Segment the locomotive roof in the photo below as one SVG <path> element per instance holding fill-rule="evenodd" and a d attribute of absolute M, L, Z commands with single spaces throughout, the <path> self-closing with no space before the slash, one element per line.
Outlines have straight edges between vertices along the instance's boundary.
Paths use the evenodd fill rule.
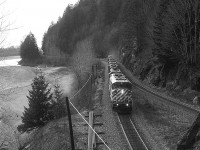
<path fill-rule="evenodd" d="M 108 60 L 116 60 L 114 58 L 110 57 L 109 56 Z"/>
<path fill-rule="evenodd" d="M 113 71 L 120 71 L 121 73 L 121 70 L 117 68 L 110 68 L 109 72 L 110 70 L 110 72 Z"/>
<path fill-rule="evenodd" d="M 118 63 L 115 61 L 110 61 L 107 63 Z"/>
<path fill-rule="evenodd" d="M 132 83 L 121 73 L 114 73 L 110 75 L 110 80 L 112 83 L 112 84 L 116 82 L 127 82 Z"/>
<path fill-rule="evenodd" d="M 121 70 L 119 69 L 113 69 L 111 68 L 109 72 L 109 74 L 114 73 L 121 73 Z"/>
<path fill-rule="evenodd" d="M 118 64 L 109 64 L 109 66 L 118 66 Z"/>
<path fill-rule="evenodd" d="M 110 64 L 117 64 L 117 62 L 107 62 Z"/>
<path fill-rule="evenodd" d="M 121 73 L 116 73 L 112 75 L 114 78 L 119 79 L 128 79 L 125 77 L 126 76 Z"/>
<path fill-rule="evenodd" d="M 131 82 L 127 79 L 117 79 L 112 77 L 114 76 L 111 76 L 110 79 L 112 84 L 117 83 L 130 83 L 131 85 Z M 112 75 L 112 74 L 111 73 L 111 75 Z"/>
<path fill-rule="evenodd" d="M 108 61 L 108 63 L 118 63 L 114 60 L 110 60 L 112 61 Z"/>
<path fill-rule="evenodd" d="M 112 57 L 108 57 L 108 59 L 113 60 L 115 59 Z"/>

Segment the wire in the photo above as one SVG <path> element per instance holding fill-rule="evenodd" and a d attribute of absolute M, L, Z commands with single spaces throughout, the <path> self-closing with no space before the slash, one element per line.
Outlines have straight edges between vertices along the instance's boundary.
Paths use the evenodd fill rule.
<path fill-rule="evenodd" d="M 84 120 L 93 131 L 99 138 L 109 150 L 111 150 L 107 144 L 105 142 L 98 134 L 90 125 L 82 115 L 73 104 L 69 99 L 69 101 L 70 103 L 79 114 Z"/>
<path fill-rule="evenodd" d="M 109 150 L 111 150 L 107 144 L 105 142 L 98 134 L 94 129 L 94 128 L 91 127 L 91 126 L 84 117 L 73 104 L 70 100 L 76 96 L 77 94 L 81 92 L 84 87 L 85 87 L 90 80 L 92 76 L 92 74 L 90 74 L 90 76 L 86 82 L 81 88 L 82 89 L 80 89 L 71 97 L 69 99 L 70 104 L 71 104 L 78 113 L 88 125 L 92 130 L 104 144 Z M 30 83 L 29 85 L 23 86 L 22 87 L 30 86 Z"/>
<path fill-rule="evenodd" d="M 68 99 L 70 103 L 78 113 L 88 125 L 92 130 L 104 144 L 109 150 L 111 150 L 111 148 L 109 148 L 109 147 L 105 142 L 98 134 L 94 129 L 94 128 L 91 127 L 91 126 L 84 117 L 73 104 L 70 100 L 74 97 L 84 88 L 91 78 L 92 77 L 92 73 L 86 82 L 82 88 L 81 86 L 81 88 L 78 92 Z"/>
<path fill-rule="evenodd" d="M 92 76 L 92 74 L 90 74 L 90 76 L 86 82 L 78 91 L 78 92 L 77 92 L 71 97 L 68 99 L 70 100 L 75 97 L 78 93 L 80 93 L 80 92 L 87 84 Z"/>

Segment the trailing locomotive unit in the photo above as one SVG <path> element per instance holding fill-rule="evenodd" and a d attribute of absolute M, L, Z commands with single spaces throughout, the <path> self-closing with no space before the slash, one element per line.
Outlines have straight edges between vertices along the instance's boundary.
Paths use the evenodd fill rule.
<path fill-rule="evenodd" d="M 109 74 L 112 69 L 115 70 L 119 69 L 119 66 L 116 64 L 109 64 L 108 67 L 109 71 L 108 69 L 109 72 Z"/>
<path fill-rule="evenodd" d="M 114 63 L 110 63 L 109 61 L 108 66 L 108 70 L 110 74 L 111 70 L 118 70 L 119 68 L 118 64 L 116 62 Z"/>
<path fill-rule="evenodd" d="M 111 74 L 118 73 L 122 73 L 120 69 L 118 69 L 110 68 L 109 73 L 109 78 Z"/>
<path fill-rule="evenodd" d="M 110 75 L 109 84 L 110 97 L 111 99 L 112 104 L 112 108 L 118 112 L 125 113 L 130 113 L 132 110 L 132 85 L 130 81 L 121 73 L 115 73 Z"/>

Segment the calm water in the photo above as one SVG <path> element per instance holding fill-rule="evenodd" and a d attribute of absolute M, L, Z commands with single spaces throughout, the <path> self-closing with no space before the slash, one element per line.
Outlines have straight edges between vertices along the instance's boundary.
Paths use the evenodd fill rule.
<path fill-rule="evenodd" d="M 0 67 L 5 66 L 19 66 L 18 63 L 21 59 L 20 56 L 11 56 L 7 57 L 0 57 Z"/>

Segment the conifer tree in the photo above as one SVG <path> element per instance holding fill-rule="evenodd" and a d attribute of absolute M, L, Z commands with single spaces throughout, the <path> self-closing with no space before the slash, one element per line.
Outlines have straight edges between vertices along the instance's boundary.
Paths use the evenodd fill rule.
<path fill-rule="evenodd" d="M 21 43 L 20 48 L 20 55 L 23 61 L 28 61 L 30 62 L 36 60 L 40 58 L 40 53 L 37 45 L 36 40 L 34 36 L 34 34 L 30 33 L 26 36 L 26 37 L 24 41 Z"/>
<path fill-rule="evenodd" d="M 135 1 L 129 0 L 127 0 L 124 6 L 123 11 L 120 22 L 124 23 L 124 27 L 122 33 L 123 31 L 121 38 L 121 43 L 123 47 L 122 51 L 121 52 L 123 53 L 121 57 L 122 57 L 122 62 L 127 68 L 131 69 L 131 65 L 132 65 L 130 62 L 132 58 L 132 54 L 137 50 L 137 41 L 136 30 L 136 26 L 137 22 L 136 15 L 135 15 L 137 12 L 135 8 Z"/>
<path fill-rule="evenodd" d="M 163 42 L 164 38 L 162 37 L 166 36 L 163 32 L 165 24 L 164 20 L 166 17 L 167 12 L 168 14 L 168 8 L 170 4 L 171 0 L 165 0 L 161 1 L 157 14 L 156 18 L 155 19 L 155 25 L 153 31 L 153 38 L 154 42 L 153 55 L 159 55 L 161 57 L 165 51 L 163 50 L 167 48 L 164 45 L 164 40 Z M 165 53 L 164 55 L 166 55 Z M 163 60 L 163 57 L 162 58 Z"/>
<path fill-rule="evenodd" d="M 59 85 L 57 83 L 54 87 L 54 98 L 52 104 L 53 114 L 55 119 L 58 119 L 65 116 L 66 115 L 66 111 L 65 104 L 62 98 L 63 93 L 62 92 Z"/>
<path fill-rule="evenodd" d="M 29 96 L 27 96 L 29 102 L 29 106 L 27 109 L 25 106 L 25 110 L 22 117 L 22 124 L 18 126 L 18 130 L 21 132 L 27 132 L 39 127 L 43 126 L 51 120 L 53 119 L 53 115 L 50 110 L 52 98 L 51 89 L 47 87 L 49 85 L 45 80 L 44 76 L 41 74 L 34 78 L 32 85 L 31 83 L 32 88 L 33 89 L 29 91 Z"/>

